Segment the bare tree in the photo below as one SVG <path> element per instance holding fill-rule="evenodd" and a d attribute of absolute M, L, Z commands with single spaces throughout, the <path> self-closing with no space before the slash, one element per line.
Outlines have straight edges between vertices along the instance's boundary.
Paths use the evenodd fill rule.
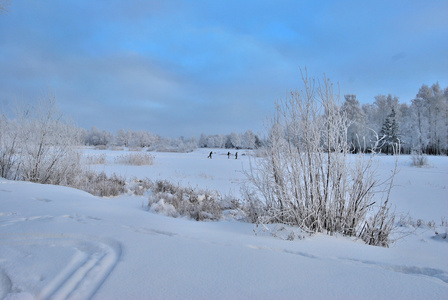
<path fill-rule="evenodd" d="M 55 96 L 49 93 L 48 98 L 40 100 L 37 106 L 32 108 L 24 109 L 18 112 L 18 120 L 20 159 L 20 164 L 18 168 L 18 173 L 23 180 L 47 184 L 55 184 L 70 185 L 72 181 L 80 171 L 80 154 L 74 148 L 77 141 L 77 131 L 76 127 L 62 119 L 62 114 L 57 110 Z"/>
<path fill-rule="evenodd" d="M 347 139 L 348 120 L 338 105 L 339 97 L 334 95 L 332 82 L 324 77 L 323 82 L 317 83 L 305 73 L 302 77 L 304 84 L 304 90 L 291 92 L 287 99 L 279 102 L 274 116 L 268 128 L 267 145 L 262 149 L 264 153 L 263 158 L 253 162 L 247 176 L 253 188 L 249 198 L 252 202 L 256 194 L 265 211 L 257 220 L 261 223 L 280 223 L 298 226 L 307 232 L 325 232 L 332 234 L 337 232 L 350 236 L 359 236 L 370 244 L 385 245 L 383 235 L 380 242 L 375 243 L 376 240 L 367 238 L 372 230 L 380 230 L 388 238 L 389 228 L 385 228 L 384 224 L 389 224 L 393 218 L 389 214 L 387 200 L 376 199 L 377 193 L 382 187 L 376 176 L 373 166 L 376 153 L 366 154 L 362 153 L 352 154 Z M 371 215 L 385 222 L 374 222 L 369 219 Z"/>

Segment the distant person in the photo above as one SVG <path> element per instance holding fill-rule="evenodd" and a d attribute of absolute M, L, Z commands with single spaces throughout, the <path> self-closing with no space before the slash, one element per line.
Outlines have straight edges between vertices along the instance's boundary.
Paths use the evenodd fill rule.
<path fill-rule="evenodd" d="M 235 159 L 239 158 L 238 157 L 238 152 L 236 152 L 235 155 Z"/>
<path fill-rule="evenodd" d="M 230 156 L 230 152 L 227 153 L 228 158 L 228 160 Z"/>
<path fill-rule="evenodd" d="M 208 158 L 212 159 L 212 150 L 209 154 Z"/>

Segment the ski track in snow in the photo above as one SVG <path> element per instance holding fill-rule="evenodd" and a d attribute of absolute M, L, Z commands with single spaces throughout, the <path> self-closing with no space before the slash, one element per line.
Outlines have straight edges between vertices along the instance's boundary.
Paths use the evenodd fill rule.
<path fill-rule="evenodd" d="M 289 254 L 296 255 L 311 259 L 327 260 L 331 259 L 341 261 L 358 263 L 368 267 L 372 267 L 379 268 L 389 271 L 410 275 L 416 275 L 425 276 L 438 279 L 448 284 L 448 273 L 442 270 L 433 268 L 399 265 L 394 265 L 388 264 L 372 261 L 364 260 L 360 260 L 349 258 L 338 257 L 334 258 L 325 258 L 316 256 L 305 252 L 288 250 L 288 249 L 273 248 L 261 246 L 247 245 L 250 248 L 258 250 L 263 250 L 279 252 Z"/>
<path fill-rule="evenodd" d="M 257 250 L 262 250 L 301 256 L 308 259 L 327 260 L 334 260 L 344 262 L 357 263 L 369 268 L 380 268 L 389 271 L 410 275 L 424 276 L 434 278 L 442 281 L 448 284 L 448 273 L 440 269 L 412 266 L 387 264 L 379 262 L 364 260 L 358 260 L 350 258 L 339 257 L 329 258 L 320 257 L 306 252 L 279 248 L 274 248 L 263 246 L 259 246 L 248 244 L 246 247 Z M 182 235 L 172 232 L 164 231 L 148 228 L 142 228 L 127 226 L 122 227 L 133 232 L 144 234 L 149 234 L 164 235 L 170 237 L 175 237 L 194 240 L 212 244 L 218 244 L 224 246 L 231 246 L 230 244 L 222 242 Z"/>
<path fill-rule="evenodd" d="M 57 217 L 50 215 L 41 215 L 25 217 L 17 217 L 17 213 L 13 212 L 1 213 L 0 211 L 0 217 L 4 217 L 0 221 L 0 227 L 4 227 L 13 225 L 17 223 L 28 221 L 51 221 Z M 101 221 L 102 219 L 97 217 L 91 216 L 85 215 L 87 216 L 76 214 L 72 214 L 66 215 L 59 216 L 63 218 L 71 219 L 78 222 L 83 224 L 87 224 L 89 220 L 97 221 Z"/>
<path fill-rule="evenodd" d="M 123 228 L 131 231 L 136 233 L 149 234 L 154 234 L 167 236 L 171 237 L 178 236 L 178 234 L 171 232 L 153 229 L 141 227 L 135 227 L 131 226 L 123 225 Z"/>
<path fill-rule="evenodd" d="M 434 278 L 441 280 L 446 283 L 448 283 L 448 274 L 442 270 L 433 268 L 421 267 L 412 266 L 384 264 L 372 261 L 360 260 L 350 259 L 346 258 L 345 260 L 363 264 L 378 267 L 387 270 L 400 273 L 411 275 L 419 275 L 426 276 Z"/>
<path fill-rule="evenodd" d="M 119 259 L 121 254 L 121 247 L 120 243 L 110 240 L 103 240 L 83 235 L 76 235 L 18 234 L 2 234 L 0 237 L 0 245 L 16 246 L 27 245 L 50 245 L 53 247 L 71 247 L 76 249 L 76 254 L 72 257 L 70 262 L 45 286 L 37 296 L 37 299 L 89 299 L 95 294 L 112 271 Z M 13 292 L 13 284 L 10 278 L 5 271 L 0 268 L 0 284 L 4 289 L 2 297 Z"/>

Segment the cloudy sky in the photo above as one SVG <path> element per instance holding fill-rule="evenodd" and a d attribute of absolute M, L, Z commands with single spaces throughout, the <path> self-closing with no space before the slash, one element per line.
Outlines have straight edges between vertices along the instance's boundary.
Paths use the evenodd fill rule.
<path fill-rule="evenodd" d="M 217 1 L 71 0 L 10 0 L 9 12 L 0 15 L 0 104 L 3 111 L 17 101 L 34 103 L 47 94 L 49 88 L 56 96 L 59 107 L 81 127 L 89 128 L 93 126 L 113 132 L 119 129 L 145 130 L 165 136 L 198 136 L 202 133 L 208 134 L 253 131 L 262 131 L 264 121 L 273 112 L 275 101 L 285 96 L 289 90 L 301 89 L 300 68 L 307 67 L 310 76 L 321 78 L 324 73 L 340 86 L 341 94 L 356 94 L 361 103 L 372 103 L 377 94 L 394 94 L 403 102 L 410 102 L 422 84 L 430 85 L 438 81 L 442 87 L 448 87 L 448 1 L 356 1 L 253 1 L 235 0 Z"/>

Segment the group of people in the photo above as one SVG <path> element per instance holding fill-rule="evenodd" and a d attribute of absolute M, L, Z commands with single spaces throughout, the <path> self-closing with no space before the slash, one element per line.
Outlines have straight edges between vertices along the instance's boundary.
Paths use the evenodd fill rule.
<path fill-rule="evenodd" d="M 209 154 L 208 158 L 212 159 L 212 154 L 213 154 L 212 150 Z M 235 159 L 238 159 L 238 152 L 236 152 L 235 155 Z M 228 158 L 229 160 L 231 153 L 230 152 L 227 153 Z"/>

